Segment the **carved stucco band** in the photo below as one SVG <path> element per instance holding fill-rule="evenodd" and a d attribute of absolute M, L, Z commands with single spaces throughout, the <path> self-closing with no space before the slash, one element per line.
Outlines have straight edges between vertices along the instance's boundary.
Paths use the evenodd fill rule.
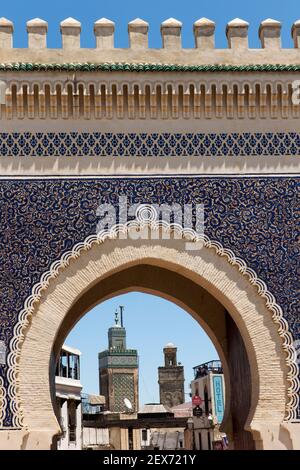
<path fill-rule="evenodd" d="M 287 390 L 286 412 L 285 421 L 296 421 L 296 414 L 299 398 L 298 393 L 300 386 L 298 375 L 297 355 L 287 321 L 284 319 L 282 309 L 276 302 L 274 297 L 268 290 L 266 285 L 257 275 L 241 258 L 235 256 L 231 250 L 224 248 L 218 241 L 213 241 L 205 235 L 198 235 L 193 229 L 185 229 L 178 224 L 172 224 L 162 221 L 157 221 L 152 218 L 147 219 L 144 214 L 148 211 L 143 211 L 140 216 L 124 225 L 120 224 L 114 226 L 109 230 L 105 230 L 88 237 L 82 242 L 76 244 L 71 251 L 66 252 L 60 259 L 52 263 L 51 268 L 41 276 L 40 282 L 34 285 L 31 295 L 26 299 L 23 310 L 19 313 L 19 320 L 14 329 L 14 336 L 11 342 L 8 358 L 8 378 L 9 384 L 8 395 L 12 403 L 11 407 L 14 414 L 13 424 L 15 428 L 23 427 L 23 418 L 18 389 L 19 358 L 21 353 L 21 347 L 26 329 L 40 299 L 42 294 L 49 286 L 51 279 L 56 278 L 63 269 L 68 266 L 72 259 L 77 259 L 83 251 L 90 250 L 94 244 L 100 245 L 108 239 L 112 240 L 118 238 L 119 233 L 127 234 L 132 230 L 142 230 L 149 229 L 153 231 L 163 230 L 167 233 L 175 233 L 177 238 L 185 239 L 190 242 L 202 242 L 206 248 L 214 249 L 217 255 L 225 257 L 231 265 L 237 266 L 241 274 L 246 277 L 252 285 L 256 286 L 259 296 L 265 299 L 267 309 L 271 312 L 273 321 L 278 327 L 278 332 L 282 342 L 282 347 L 286 354 L 286 362 L 288 369 L 287 379 L 290 384 Z M 0 398 L 5 391 L 0 382 Z"/>
<path fill-rule="evenodd" d="M 7 406 L 6 394 L 6 390 L 4 386 L 3 378 L 1 376 L 0 379 L 0 426 L 2 425 L 5 415 L 6 406 Z"/>

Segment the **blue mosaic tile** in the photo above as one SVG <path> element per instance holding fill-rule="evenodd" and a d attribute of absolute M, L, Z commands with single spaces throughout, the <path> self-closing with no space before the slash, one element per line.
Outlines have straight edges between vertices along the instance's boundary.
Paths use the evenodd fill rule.
<path fill-rule="evenodd" d="M 256 178 L 200 178 L 192 177 L 168 178 L 123 178 L 75 180 L 2 180 L 0 184 L 0 288 L 0 339 L 9 345 L 17 319 L 17 315 L 23 307 L 25 299 L 30 295 L 32 287 L 53 262 L 77 243 L 94 233 L 97 222 L 96 209 L 100 202 L 117 204 L 119 195 L 126 195 L 129 203 L 204 203 L 206 216 L 206 233 L 212 239 L 220 242 L 224 247 L 232 249 L 235 254 L 245 260 L 249 267 L 253 268 L 271 291 L 282 308 L 294 339 L 300 339 L 299 290 L 299 237 L 300 233 L 299 214 L 299 178 L 262 177 Z M 12 410 L 8 407 L 4 424 L 10 427 L 12 422 Z M 7 366 L 0 366 L 0 373 L 7 385 Z M 159 151 L 158 135 L 151 137 Z M 202 141 L 208 137 L 199 135 L 198 139 Z M 48 137 L 53 143 L 55 138 L 54 134 Z M 23 135 L 24 142 L 31 137 Z M 251 141 L 252 135 L 244 138 Z M 99 135 L 95 141 L 105 137 Z M 176 137 L 169 135 L 170 141 Z M 77 134 L 70 139 L 77 139 Z"/>
<path fill-rule="evenodd" d="M 0 133 L 0 156 L 66 156 L 70 157 L 75 156 L 138 156 L 142 157 L 171 156 L 237 156 L 300 155 L 300 134 L 294 133 L 246 133 L 190 133 L 185 134 L 179 133 L 166 133 L 139 133 L 115 133 L 117 134 L 95 132 L 89 133 L 85 132 L 57 133 L 35 133 L 25 132 L 23 133 Z"/>

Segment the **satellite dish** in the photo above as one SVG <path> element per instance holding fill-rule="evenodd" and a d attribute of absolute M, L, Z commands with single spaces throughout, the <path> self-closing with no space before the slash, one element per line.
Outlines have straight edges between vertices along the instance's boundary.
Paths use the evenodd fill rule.
<path fill-rule="evenodd" d="M 131 411 L 132 409 L 133 408 L 131 403 L 129 399 L 125 398 L 124 401 L 124 403 L 127 409 Z"/>

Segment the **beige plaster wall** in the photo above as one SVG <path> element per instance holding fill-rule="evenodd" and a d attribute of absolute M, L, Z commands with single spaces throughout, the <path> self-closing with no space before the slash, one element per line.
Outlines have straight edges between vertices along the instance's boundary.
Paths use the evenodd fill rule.
<path fill-rule="evenodd" d="M 35 63 L 73 63 L 77 62 L 82 63 L 91 62 L 95 63 L 112 62 L 146 63 L 179 64 L 188 65 L 225 64 L 247 65 L 250 64 L 292 64 L 299 63 L 300 59 L 300 49 L 262 49 L 213 49 L 209 50 L 193 49 L 182 49 L 178 48 L 170 49 L 149 49 L 145 50 L 117 49 L 106 49 L 108 50 L 79 48 L 74 47 L 68 50 L 64 49 L 26 49 L 8 48 L 0 50 L 0 63 L 24 62 Z"/>

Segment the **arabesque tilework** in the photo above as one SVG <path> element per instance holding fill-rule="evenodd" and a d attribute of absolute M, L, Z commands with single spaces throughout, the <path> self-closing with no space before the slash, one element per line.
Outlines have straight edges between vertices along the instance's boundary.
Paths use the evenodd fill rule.
<path fill-rule="evenodd" d="M 8 354 L 13 335 L 13 329 L 26 299 L 31 293 L 31 289 L 53 262 L 76 244 L 95 232 L 98 220 L 96 212 L 99 203 L 111 203 L 117 206 L 119 195 L 126 195 L 129 203 L 183 204 L 192 203 L 203 203 L 205 208 L 206 232 L 210 239 L 218 241 L 226 248 L 230 249 L 247 263 L 267 285 L 281 307 L 295 341 L 300 341 L 300 326 L 298 292 L 299 222 L 299 177 L 233 177 L 229 178 L 215 177 L 210 178 L 190 177 L 140 178 L 70 179 L 2 180 L 0 184 L 0 287 L 1 291 L 0 306 L 0 340 L 6 345 Z M 10 407 L 9 396 L 4 422 L 4 426 L 11 427 L 14 410 Z M 8 366 L 0 363 L 0 376 L 8 388 Z"/>
<path fill-rule="evenodd" d="M 300 134 L 295 132 L 263 133 L 252 133 L 248 132 L 240 133 L 120 133 L 83 132 L 57 133 L 53 132 L 43 133 L 39 132 L 7 133 L 1 132 L 0 137 L 0 156 L 43 157 L 58 156 L 80 157 L 91 156 L 95 157 L 104 156 L 138 156 L 142 157 L 173 156 L 218 156 L 222 157 L 231 156 L 263 156 L 300 155 Z"/>

